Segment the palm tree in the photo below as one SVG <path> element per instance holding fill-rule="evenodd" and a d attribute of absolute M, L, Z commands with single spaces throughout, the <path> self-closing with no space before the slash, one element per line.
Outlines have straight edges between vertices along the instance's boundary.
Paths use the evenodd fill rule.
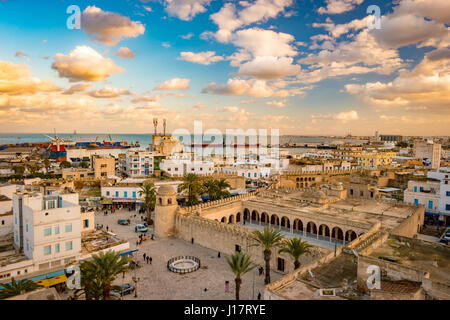
<path fill-rule="evenodd" d="M 44 161 L 44 165 L 46 170 L 46 174 L 47 174 L 49 173 L 50 161 L 49 159 L 45 159 Z"/>
<path fill-rule="evenodd" d="M 293 238 L 288 240 L 287 240 L 283 243 L 284 247 L 279 250 L 279 253 L 287 253 L 293 257 L 294 261 L 294 269 L 298 269 L 300 266 L 300 262 L 299 260 L 300 256 L 306 253 L 310 253 L 310 248 L 314 247 L 307 242 L 300 239 L 302 238 Z"/>
<path fill-rule="evenodd" d="M 128 269 L 127 264 L 129 262 L 127 258 L 122 257 L 111 250 L 105 253 L 101 252 L 100 254 L 92 256 L 92 260 L 85 261 L 80 269 L 82 272 L 81 276 L 87 275 L 85 276 L 94 280 L 94 282 L 88 283 L 84 282 L 85 286 L 85 291 L 94 296 L 101 290 L 103 299 L 105 300 L 109 300 L 111 288 L 113 289 L 112 283 L 120 273 L 124 272 Z"/>
<path fill-rule="evenodd" d="M 144 197 L 144 205 L 149 221 L 151 218 L 151 213 L 155 206 L 156 200 L 156 190 L 154 184 L 150 182 L 148 182 L 143 185 L 139 191 L 139 195 Z"/>
<path fill-rule="evenodd" d="M 266 285 L 270 283 L 270 269 L 271 249 L 274 247 L 280 247 L 283 241 L 283 236 L 280 230 L 275 230 L 268 227 L 264 227 L 263 233 L 258 230 L 253 231 L 253 239 L 257 242 L 252 246 L 259 246 L 263 247 L 264 258 L 266 265 L 265 283 Z"/>
<path fill-rule="evenodd" d="M 242 276 L 250 271 L 256 267 L 256 265 L 252 266 L 251 267 L 250 256 L 244 253 L 236 252 L 228 258 L 227 257 L 227 261 L 231 269 L 235 276 L 236 293 L 236 300 L 239 300 L 240 287 L 242 282 L 241 277 Z"/>
<path fill-rule="evenodd" d="M 21 165 L 17 165 L 12 168 L 16 175 L 24 176 L 23 175 L 24 173 L 26 168 L 25 167 Z"/>
<path fill-rule="evenodd" d="M 228 192 L 227 188 L 231 188 L 230 184 L 223 178 L 222 178 L 218 180 L 217 181 L 216 179 L 217 183 L 218 190 L 220 197 L 229 197 L 230 195 L 229 190 Z"/>
<path fill-rule="evenodd" d="M 11 283 L 3 284 L 1 285 L 5 288 L 0 291 L 0 299 L 6 299 L 4 298 L 12 297 L 18 295 L 35 290 L 41 287 L 41 286 L 36 283 L 32 281 L 27 279 L 23 280 L 20 280 L 16 282 L 14 278 L 11 278 Z"/>
<path fill-rule="evenodd" d="M 72 166 L 70 162 L 65 160 L 60 163 L 60 168 L 71 168 Z"/>
<path fill-rule="evenodd" d="M 213 179 L 208 179 L 203 183 L 204 191 L 209 197 L 210 200 L 215 200 L 217 199 L 218 191 L 218 187 L 217 180 Z"/>
<path fill-rule="evenodd" d="M 203 189 L 203 187 L 198 176 L 195 174 L 190 173 L 185 176 L 182 184 L 180 184 L 178 188 L 179 192 L 186 190 L 188 191 L 188 201 L 187 203 L 189 206 L 198 204 L 198 195 L 202 193 Z"/>

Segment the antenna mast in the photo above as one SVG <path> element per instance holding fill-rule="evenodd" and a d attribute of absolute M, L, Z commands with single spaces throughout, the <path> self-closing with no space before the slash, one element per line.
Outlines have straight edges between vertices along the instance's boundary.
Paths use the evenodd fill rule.
<path fill-rule="evenodd" d="M 154 132 L 155 137 L 157 134 L 157 130 L 158 120 L 157 118 L 153 118 Z"/>
<path fill-rule="evenodd" d="M 166 119 L 163 119 L 163 136 L 167 135 L 166 134 Z"/>

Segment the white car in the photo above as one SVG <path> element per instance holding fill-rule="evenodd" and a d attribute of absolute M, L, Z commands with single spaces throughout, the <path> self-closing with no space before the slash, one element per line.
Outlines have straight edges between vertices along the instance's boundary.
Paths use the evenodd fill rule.
<path fill-rule="evenodd" d="M 135 231 L 138 232 L 147 232 L 148 228 L 147 230 L 147 227 L 142 224 L 137 224 L 135 228 Z"/>

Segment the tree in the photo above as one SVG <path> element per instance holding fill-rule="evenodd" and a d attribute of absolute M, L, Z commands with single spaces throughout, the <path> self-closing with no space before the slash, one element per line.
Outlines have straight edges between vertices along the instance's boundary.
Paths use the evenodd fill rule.
<path fill-rule="evenodd" d="M 294 261 L 294 269 L 298 269 L 300 266 L 300 264 L 299 257 L 306 253 L 310 253 L 310 248 L 314 247 L 307 242 L 300 239 L 302 238 L 293 238 L 288 240 L 284 241 L 283 246 L 284 247 L 279 250 L 279 253 L 287 253 L 293 257 Z"/>
<path fill-rule="evenodd" d="M 155 187 L 153 183 L 145 183 L 141 188 L 139 191 L 139 195 L 144 197 L 144 205 L 147 215 L 148 219 L 151 219 L 151 213 L 155 206 L 156 200 L 156 191 Z"/>
<path fill-rule="evenodd" d="M 60 163 L 60 168 L 70 168 L 72 167 L 71 163 L 65 160 Z"/>
<path fill-rule="evenodd" d="M 198 176 L 195 174 L 190 173 L 185 176 L 183 180 L 183 183 L 179 185 L 178 190 L 180 192 L 187 190 L 188 192 L 188 201 L 187 203 L 189 206 L 199 204 L 198 197 L 203 191 L 203 187 Z"/>
<path fill-rule="evenodd" d="M 50 161 L 49 159 L 45 159 L 44 161 L 44 165 L 46 170 L 47 175 L 48 174 L 50 165 Z"/>
<path fill-rule="evenodd" d="M 23 175 L 25 171 L 25 167 L 20 165 L 18 165 L 13 167 L 13 170 L 17 176 L 18 175 L 23 176 Z"/>
<path fill-rule="evenodd" d="M 274 247 L 281 247 L 283 240 L 283 236 L 280 230 L 273 230 L 268 227 L 264 227 L 263 233 L 258 230 L 253 231 L 253 239 L 257 242 L 252 246 L 260 246 L 263 248 L 264 258 L 266 265 L 265 283 L 266 285 L 270 283 L 270 269 L 271 249 Z"/>
<path fill-rule="evenodd" d="M 210 200 L 216 200 L 222 198 L 231 196 L 227 188 L 230 188 L 230 184 L 224 179 L 207 179 L 203 184 L 203 191 L 209 196 Z"/>
<path fill-rule="evenodd" d="M 89 168 L 89 163 L 86 161 L 82 161 L 79 165 L 80 168 L 85 168 L 85 169 Z"/>
<path fill-rule="evenodd" d="M 100 291 L 104 300 L 109 300 L 111 288 L 113 289 L 112 283 L 119 274 L 128 270 L 127 264 L 129 259 L 121 256 L 111 250 L 106 252 L 107 253 L 102 252 L 98 255 L 94 254 L 91 260 L 84 261 L 80 267 L 83 288 L 86 294 L 86 299 L 93 299 L 97 298 Z M 87 278 L 83 281 L 83 277 Z"/>
<path fill-rule="evenodd" d="M 252 266 L 251 267 L 250 256 L 244 253 L 236 252 L 228 258 L 227 257 L 227 261 L 231 269 L 235 276 L 236 293 L 236 300 L 239 300 L 240 287 L 242 282 L 241 276 L 247 273 L 256 267 L 256 265 Z"/>
<path fill-rule="evenodd" d="M 230 185 L 224 178 L 220 178 L 222 179 L 217 180 L 217 184 L 219 192 L 220 197 L 230 197 L 231 195 L 227 189 L 232 187 Z"/>
<path fill-rule="evenodd" d="M 5 288 L 0 291 L 0 299 L 4 299 L 10 297 L 23 294 L 37 289 L 41 287 L 41 286 L 36 283 L 32 281 L 27 279 L 23 280 L 15 281 L 14 277 L 11 278 L 11 283 L 1 284 Z"/>

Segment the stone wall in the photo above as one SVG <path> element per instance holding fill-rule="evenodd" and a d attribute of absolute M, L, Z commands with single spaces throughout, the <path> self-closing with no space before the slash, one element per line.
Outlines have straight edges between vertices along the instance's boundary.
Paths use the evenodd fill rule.
<path fill-rule="evenodd" d="M 408 237 L 412 237 L 416 236 L 419 231 L 424 223 L 424 212 L 425 210 L 423 206 L 420 206 L 406 219 L 397 226 L 392 229 L 391 233 L 395 235 L 403 236 Z"/>

